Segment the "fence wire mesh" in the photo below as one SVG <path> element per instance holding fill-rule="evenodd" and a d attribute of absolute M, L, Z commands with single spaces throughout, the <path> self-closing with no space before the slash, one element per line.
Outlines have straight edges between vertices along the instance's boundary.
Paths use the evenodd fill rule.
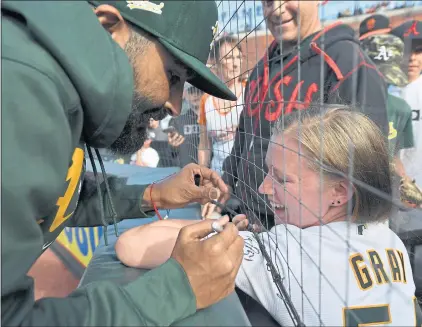
<path fill-rule="evenodd" d="M 421 253 L 417 251 L 422 239 L 422 211 L 415 209 L 404 210 L 398 193 L 399 185 L 394 176 L 386 173 L 384 139 L 389 141 L 388 163 L 403 164 L 407 174 L 421 184 L 422 163 L 417 154 L 422 152 L 420 125 L 420 89 L 406 96 L 399 92 L 409 86 L 414 55 L 420 58 L 422 33 L 416 29 L 422 18 L 422 1 L 243 1 L 217 1 L 220 19 L 215 28 L 216 36 L 212 46 L 208 65 L 229 87 L 239 100 L 231 101 L 214 98 L 189 85 L 185 87 L 183 110 L 179 117 L 172 118 L 151 131 L 152 145 L 160 155 L 159 166 L 183 166 L 191 162 L 208 166 L 217 171 L 231 187 L 231 199 L 226 203 L 240 213 L 245 213 L 251 224 L 256 225 L 260 242 L 250 234 L 245 236 L 245 262 L 238 286 L 261 303 L 280 325 L 315 325 L 402 324 L 401 315 L 416 315 L 417 302 L 409 294 L 422 295 Z M 259 258 L 262 243 L 282 282 L 285 294 L 277 286 L 265 260 Z M 411 107 L 407 113 L 402 104 L 392 112 L 388 98 L 393 94 L 403 96 Z M 393 37 L 395 28 L 407 22 L 406 28 L 398 38 Z M 403 158 L 406 151 L 412 154 L 413 164 Z M 413 126 L 413 136 L 406 135 L 409 125 Z M 208 217 L 217 218 L 219 213 L 208 211 Z M 348 115 L 359 112 L 365 116 Z"/>

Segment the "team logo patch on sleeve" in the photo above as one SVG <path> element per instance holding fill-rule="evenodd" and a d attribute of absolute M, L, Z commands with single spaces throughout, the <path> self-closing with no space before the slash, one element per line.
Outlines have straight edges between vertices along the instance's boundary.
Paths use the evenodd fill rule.
<path fill-rule="evenodd" d="M 162 14 L 162 10 L 164 7 L 164 3 L 161 2 L 160 4 L 155 4 L 147 0 L 143 1 L 127 1 L 127 5 L 131 10 L 136 9 L 147 11 L 157 14 L 161 15 Z"/>

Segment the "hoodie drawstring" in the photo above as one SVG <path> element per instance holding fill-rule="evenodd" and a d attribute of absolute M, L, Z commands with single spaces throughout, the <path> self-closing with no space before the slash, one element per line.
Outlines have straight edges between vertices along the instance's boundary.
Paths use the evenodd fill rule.
<path fill-rule="evenodd" d="M 105 218 L 104 206 L 103 195 L 102 197 L 101 187 L 94 159 L 91 148 L 87 146 L 87 151 L 89 156 L 93 171 L 97 189 L 101 220 L 103 224 L 104 230 L 103 234 L 104 236 L 105 245 L 108 246 L 108 241 L 107 230 L 108 224 Z M 116 236 L 118 236 L 117 223 L 116 219 L 117 215 L 111 196 L 110 188 L 108 182 L 107 177 L 103 163 L 99 151 L 95 149 L 96 154 L 101 167 L 103 177 L 106 189 L 106 195 L 109 201 L 110 206 L 112 213 L 113 222 Z"/>
<path fill-rule="evenodd" d="M 117 213 L 112 199 L 112 195 L 108 181 L 107 175 L 105 169 L 101 156 L 98 149 L 95 149 L 95 152 L 101 167 L 103 177 L 106 189 L 106 193 L 108 201 L 110 206 L 113 223 L 114 228 L 116 237 L 120 236 L 119 235 L 118 233 L 117 220 Z"/>

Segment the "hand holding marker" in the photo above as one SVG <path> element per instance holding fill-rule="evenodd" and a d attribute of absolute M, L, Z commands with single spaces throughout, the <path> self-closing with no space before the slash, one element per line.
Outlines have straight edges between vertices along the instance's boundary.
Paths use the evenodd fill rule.
<path fill-rule="evenodd" d="M 289 297 L 287 291 L 281 281 L 282 280 L 267 251 L 264 245 L 258 236 L 256 228 L 252 225 L 247 224 L 247 230 L 252 233 L 258 244 L 262 254 L 264 258 L 267 263 L 268 268 L 272 275 L 274 283 L 279 291 L 282 295 L 287 306 L 288 306 L 297 322 L 297 327 L 305 327 L 299 316 L 297 311 L 292 302 L 290 296 Z M 234 211 L 223 204 L 213 199 L 210 199 L 210 202 L 226 211 L 228 214 L 230 222 L 233 222 L 233 218 L 238 214 Z M 219 233 L 223 232 L 223 227 L 217 221 L 213 221 L 212 226 L 214 232 Z M 201 176 L 198 174 L 194 175 L 195 185 L 199 187 L 200 183 Z"/>

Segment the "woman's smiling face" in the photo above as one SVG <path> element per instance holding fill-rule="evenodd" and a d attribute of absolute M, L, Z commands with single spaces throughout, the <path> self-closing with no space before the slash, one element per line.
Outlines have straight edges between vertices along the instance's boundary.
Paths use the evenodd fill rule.
<path fill-rule="evenodd" d="M 330 208 L 333 191 L 333 187 L 321 180 L 320 173 L 310 168 L 309 160 L 305 158 L 307 155 L 303 146 L 300 150 L 302 155 L 299 155 L 299 142 L 285 134 L 284 138 L 280 135 L 274 138 L 267 153 L 266 162 L 269 171 L 263 182 L 259 188 L 259 193 L 266 194 L 273 208 L 276 224 L 286 223 L 303 228 L 320 224 L 319 217 L 324 217 Z"/>

